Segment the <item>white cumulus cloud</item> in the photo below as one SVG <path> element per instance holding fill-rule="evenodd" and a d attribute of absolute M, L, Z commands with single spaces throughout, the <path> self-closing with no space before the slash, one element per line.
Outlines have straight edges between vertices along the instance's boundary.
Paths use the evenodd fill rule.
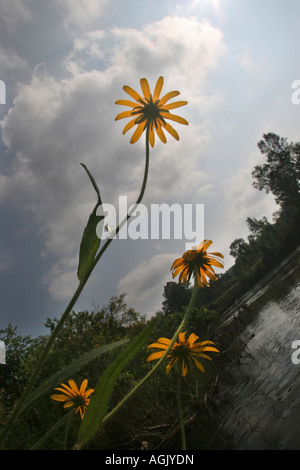
<path fill-rule="evenodd" d="M 5 175 L 1 192 L 2 201 L 8 198 L 18 206 L 21 197 L 23 208 L 32 212 L 38 221 L 45 240 L 44 255 L 67 256 L 72 260 L 78 248 L 82 232 L 96 196 L 80 163 L 85 163 L 96 178 L 105 203 L 115 202 L 119 194 L 128 194 L 134 199 L 138 193 L 143 172 L 144 152 L 142 141 L 132 147 L 128 142 L 130 137 L 120 134 L 124 125 L 114 122 L 115 115 L 120 111 L 113 101 L 125 96 L 120 86 L 125 83 L 137 88 L 140 77 L 147 76 L 153 88 L 159 75 L 166 75 L 165 92 L 179 88 L 183 98 L 191 102 L 191 111 L 180 113 L 192 121 L 189 129 L 181 125 L 182 143 L 170 140 L 166 147 L 159 143 L 152 153 L 149 181 L 148 200 L 182 200 L 210 189 L 199 161 L 209 138 L 209 132 L 204 123 L 196 124 L 192 122 L 193 113 L 201 112 L 201 99 L 209 110 L 202 84 L 206 76 L 217 64 L 222 48 L 222 34 L 206 22 L 185 18 L 168 17 L 148 25 L 142 30 L 116 28 L 107 33 L 115 40 L 109 56 L 101 70 L 92 69 L 85 71 L 80 67 L 72 67 L 73 73 L 59 78 L 51 75 L 45 66 L 37 67 L 31 81 L 20 86 L 13 106 L 1 122 L 3 142 L 15 156 L 9 175 Z M 75 263 L 61 262 L 55 265 L 46 279 L 53 279 L 53 271 L 60 281 L 50 285 L 50 292 L 59 299 L 76 278 Z M 95 41 L 100 41 L 103 35 L 95 33 L 85 36 L 84 50 L 89 51 L 89 45 L 95 56 Z M 70 56 L 62 58 L 62 64 L 68 61 L 76 64 L 76 47 Z M 90 2 L 87 7 L 87 14 L 99 8 L 101 2 Z M 80 12 L 83 2 L 77 2 L 72 11 Z M 77 41 L 77 48 L 82 50 Z"/>

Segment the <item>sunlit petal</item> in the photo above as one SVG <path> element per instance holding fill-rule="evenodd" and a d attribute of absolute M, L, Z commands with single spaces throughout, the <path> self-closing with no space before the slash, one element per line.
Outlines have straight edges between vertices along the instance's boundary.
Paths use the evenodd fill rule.
<path fill-rule="evenodd" d="M 147 359 L 148 363 L 149 362 L 156 359 L 161 358 L 165 352 L 166 351 L 157 351 L 159 352 L 152 353 Z"/>
<path fill-rule="evenodd" d="M 154 91 L 153 96 L 153 102 L 155 103 L 158 99 L 160 95 L 163 86 L 164 80 L 165 79 L 161 76 L 160 76 L 157 81 Z"/>
<path fill-rule="evenodd" d="M 181 93 L 178 91 L 174 91 L 170 92 L 165 95 L 159 100 L 159 104 L 162 105 L 163 105 L 169 100 L 174 97 L 179 95 Z"/>
<path fill-rule="evenodd" d="M 146 126 L 146 122 L 142 122 L 144 123 L 140 123 L 132 136 L 130 142 L 132 144 L 137 142 L 141 136 Z"/>
<path fill-rule="evenodd" d="M 124 111 L 122 112 L 115 117 L 115 119 L 116 121 L 124 118 L 131 117 L 132 117 L 132 111 Z"/>
<path fill-rule="evenodd" d="M 158 121 L 156 124 L 155 130 L 157 134 L 161 141 L 165 144 L 167 141 L 167 140 L 163 131 L 160 123 Z"/>
<path fill-rule="evenodd" d="M 136 118 L 133 119 L 126 124 L 123 130 L 123 134 L 124 134 L 133 127 L 136 123 Z"/>
<path fill-rule="evenodd" d="M 162 127 L 166 129 L 170 135 L 171 134 L 176 140 L 179 140 L 179 136 L 176 130 L 168 123 L 164 124 L 162 124 Z"/>
<path fill-rule="evenodd" d="M 137 103 L 135 102 L 134 102 L 127 100 L 117 100 L 115 103 L 115 104 L 127 106 L 132 107 L 137 107 Z"/>
<path fill-rule="evenodd" d="M 187 104 L 187 101 L 177 101 L 179 102 L 174 102 L 163 106 L 164 111 L 165 110 L 168 110 L 176 108 L 181 107 Z"/>
<path fill-rule="evenodd" d="M 187 120 L 179 116 L 175 115 L 174 115 L 170 113 L 164 114 L 166 113 L 162 112 L 163 117 L 166 119 L 168 119 L 177 122 L 181 124 L 187 125 L 189 124 Z"/>
<path fill-rule="evenodd" d="M 142 91 L 145 99 L 148 100 L 150 99 L 150 93 L 151 95 L 149 84 L 147 79 L 146 78 L 142 78 L 140 81 Z"/>
<path fill-rule="evenodd" d="M 130 87 L 126 85 L 124 87 L 123 85 L 123 90 L 127 93 L 133 98 L 138 101 L 143 101 L 143 99 L 135 90 Z"/>
<path fill-rule="evenodd" d="M 149 142 L 152 148 L 153 146 L 154 148 L 155 138 L 154 130 L 152 127 L 149 132 Z"/>

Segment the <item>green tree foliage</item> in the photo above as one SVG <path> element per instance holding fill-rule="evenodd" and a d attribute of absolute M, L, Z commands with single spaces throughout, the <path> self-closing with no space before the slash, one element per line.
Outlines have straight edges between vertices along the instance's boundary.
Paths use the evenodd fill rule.
<path fill-rule="evenodd" d="M 47 359 L 39 379 L 39 385 L 59 370 L 67 366 L 73 361 L 92 349 L 126 338 L 130 341 L 134 337 L 145 327 L 146 320 L 132 308 L 127 307 L 124 294 L 111 298 L 107 306 L 93 312 L 74 312 L 66 322 Z M 1 403 L 0 410 L 0 422 L 4 421 L 20 396 L 29 378 L 47 339 L 47 335 L 33 339 L 29 336 L 23 337 L 17 334 L 17 329 L 10 325 L 5 329 L 0 331 L 0 337 L 6 344 L 6 364 L 5 377 L 0 390 Z M 62 406 L 52 401 L 48 395 L 37 400 L 36 404 L 18 420 L 18 424 L 11 436 L 7 448 L 30 448 L 43 433 L 47 431 L 66 414 Z M 86 364 L 75 376 L 69 377 L 80 383 L 84 378 L 88 378 L 90 387 L 95 387 L 98 379 L 119 351 L 113 350 Z M 116 387 L 115 400 L 129 389 L 132 383 L 131 375 L 126 373 L 120 379 Z M 64 436 L 58 432 L 51 444 L 52 448 L 59 448 Z M 45 326 L 52 331 L 58 320 L 52 320 L 48 319 Z M 36 434 L 37 428 L 40 434 Z M 121 387 L 122 391 L 117 387 Z"/>
<path fill-rule="evenodd" d="M 282 138 L 273 133 L 263 134 L 263 139 L 258 142 L 258 146 L 262 154 L 266 156 L 266 162 L 262 165 L 257 165 L 254 169 L 252 173 L 254 180 L 253 184 L 255 188 L 273 193 L 278 204 L 282 206 L 290 205 L 299 203 L 300 191 L 300 142 L 296 143 L 288 143 L 286 138 Z"/>
<path fill-rule="evenodd" d="M 163 294 L 164 300 L 162 304 L 163 311 L 167 314 L 171 314 L 178 311 L 181 311 L 183 307 L 188 306 L 191 296 L 190 290 L 186 286 L 182 284 L 178 284 L 178 282 L 167 282 L 167 284 L 165 285 Z"/>

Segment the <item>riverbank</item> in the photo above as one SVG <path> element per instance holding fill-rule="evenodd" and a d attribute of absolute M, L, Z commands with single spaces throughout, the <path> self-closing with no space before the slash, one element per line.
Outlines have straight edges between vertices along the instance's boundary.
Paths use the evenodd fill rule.
<path fill-rule="evenodd" d="M 221 372 L 219 379 L 219 388 L 215 392 L 212 419 L 219 424 L 211 443 L 213 449 L 218 447 L 217 437 L 222 438 L 219 448 L 228 448 L 237 450 L 272 449 L 291 449 L 300 450 L 299 422 L 300 416 L 300 365 L 293 365 L 291 344 L 295 340 L 300 340 L 300 273 L 299 250 L 292 254 L 262 280 L 234 306 L 228 311 L 219 332 L 237 334 L 239 350 L 235 361 Z"/>

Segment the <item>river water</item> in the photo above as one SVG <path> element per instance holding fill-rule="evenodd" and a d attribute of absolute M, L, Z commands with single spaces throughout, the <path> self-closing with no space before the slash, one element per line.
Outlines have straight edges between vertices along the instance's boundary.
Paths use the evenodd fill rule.
<path fill-rule="evenodd" d="M 266 282 L 261 284 L 248 295 L 247 301 L 253 316 L 240 335 L 241 344 L 244 344 L 239 361 L 224 372 L 225 385 L 217 397 L 217 404 L 219 412 L 219 432 L 225 435 L 228 447 L 237 450 L 287 450 L 300 450 L 300 364 L 293 363 L 292 357 L 296 350 L 292 345 L 294 341 L 300 340 L 300 281 L 299 254 L 294 259 L 294 269 L 288 269 L 289 263 L 270 275 Z"/>

